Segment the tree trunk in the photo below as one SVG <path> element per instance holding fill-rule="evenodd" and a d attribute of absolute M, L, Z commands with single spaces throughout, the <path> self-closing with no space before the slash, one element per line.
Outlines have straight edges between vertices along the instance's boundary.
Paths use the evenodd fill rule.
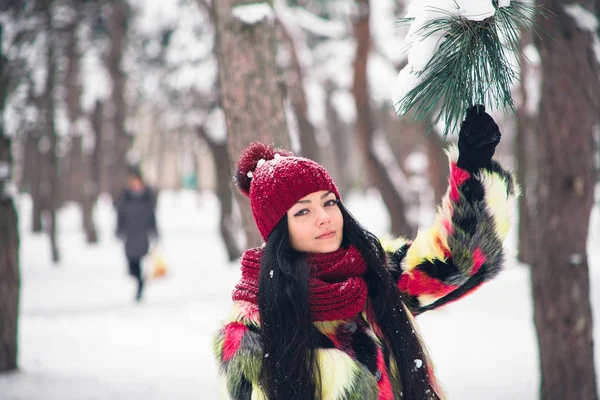
<path fill-rule="evenodd" d="M 80 64 L 81 55 L 78 49 L 77 31 L 80 14 L 76 4 L 72 3 L 73 18 L 65 29 L 65 53 L 67 60 L 67 70 L 64 78 L 66 91 L 66 102 L 70 126 L 70 136 L 71 142 L 68 167 L 66 178 L 69 199 L 78 203 L 82 212 L 82 228 L 85 233 L 87 243 L 96 243 L 98 239 L 92 216 L 92 211 L 98 195 L 98 178 L 92 170 L 98 168 L 97 160 L 91 160 L 94 156 L 96 148 L 100 147 L 99 134 L 94 142 L 94 149 L 84 149 L 84 135 L 90 135 L 90 132 L 82 131 L 81 124 L 85 122 L 81 104 L 82 87 L 80 75 L 81 71 Z M 85 138 L 91 140 L 90 136 Z"/>
<path fill-rule="evenodd" d="M 70 142 L 67 167 L 65 171 L 64 178 L 66 193 L 63 195 L 66 200 L 74 201 L 81 205 L 84 203 L 84 193 L 86 169 L 84 160 L 82 132 L 78 123 L 82 117 L 81 100 L 82 88 L 80 82 L 80 55 L 78 49 L 77 32 L 79 12 L 74 3 L 72 6 L 73 17 L 71 21 L 65 28 L 64 35 L 65 39 L 64 52 L 67 59 L 67 68 L 64 75 L 65 99 L 69 121 L 69 134 Z"/>
<path fill-rule="evenodd" d="M 321 162 L 319 145 L 316 139 L 316 131 L 314 126 L 308 116 L 308 105 L 304 85 L 303 70 L 297 52 L 296 45 L 293 38 L 282 20 L 278 20 L 281 32 L 285 41 L 288 45 L 290 54 L 290 70 L 286 74 L 288 91 L 291 105 L 297 120 L 299 140 L 301 145 L 300 155 L 313 160 L 319 163 Z"/>
<path fill-rule="evenodd" d="M 598 80 L 600 73 L 594 54 L 592 33 L 579 28 L 575 19 L 564 11 L 564 3 L 559 0 L 547 0 L 544 5 L 554 14 L 552 18 L 539 20 L 541 28 L 552 37 L 534 38 L 541 56 L 542 78 L 541 102 L 536 125 L 536 136 L 540 137 L 539 158 L 539 191 L 536 216 L 531 221 L 536 230 L 528 234 L 533 243 L 532 278 L 534 305 L 534 317 L 540 348 L 541 376 L 541 399 L 546 400 L 583 399 L 598 400 L 594 362 L 593 325 L 590 301 L 590 285 L 586 247 L 590 214 L 593 202 L 594 178 L 593 130 L 598 121 L 600 90 Z M 573 2 L 588 10 L 593 10 L 592 0 L 580 0 Z"/>
<path fill-rule="evenodd" d="M 19 246 L 18 219 L 14 200 L 11 193 L 13 160 L 11 154 L 11 141 L 5 134 L 2 116 L 4 112 L 9 80 L 7 64 L 8 60 L 4 55 L 0 46 L 0 372 L 12 370 L 17 368 L 17 351 L 18 347 L 17 334 L 19 307 L 20 278 L 19 267 Z M 3 26 L 0 22 L 0 43 L 2 43 L 2 36 Z"/>
<path fill-rule="evenodd" d="M 39 132 L 41 128 L 38 123 L 31 131 L 27 133 L 25 148 L 25 168 L 27 176 L 28 191 L 31 197 L 32 202 L 31 229 L 32 233 L 41 233 L 43 229 L 42 224 L 42 198 L 41 187 L 42 189 L 41 172 L 44 164 L 44 160 L 40 155 L 39 145 L 40 141 L 40 134 Z"/>
<path fill-rule="evenodd" d="M 333 93 L 335 89 L 335 84 L 331 81 L 325 82 L 325 91 L 326 95 L 325 102 L 325 108 L 327 129 L 331 136 L 331 140 L 327 152 L 333 157 L 333 168 L 330 172 L 342 197 L 349 193 L 353 185 L 353 174 L 354 170 L 347 164 L 350 157 L 350 150 L 354 142 L 354 135 L 350 134 L 352 132 L 347 123 L 345 123 L 339 115 L 333 103 Z"/>
<path fill-rule="evenodd" d="M 89 151 L 84 158 L 86 175 L 86 179 L 84 187 L 84 200 L 82 204 L 83 224 L 87 243 L 98 243 L 98 238 L 97 231 L 93 219 L 93 209 L 98 199 L 101 179 L 102 167 L 102 130 L 104 117 L 103 108 L 103 103 L 97 99 L 90 121 L 94 138 L 94 146 Z"/>
<path fill-rule="evenodd" d="M 67 161 L 64 169 L 61 174 L 61 186 L 65 192 L 62 195 L 62 202 L 69 201 L 75 202 L 79 204 L 83 201 L 83 190 L 85 182 L 85 176 L 83 146 L 83 141 L 81 132 L 77 132 L 73 125 L 69 139 L 70 141 L 69 150 L 67 154 Z"/>
<path fill-rule="evenodd" d="M 169 156 L 169 141 L 167 137 L 166 130 L 162 130 L 156 135 L 157 137 L 158 149 L 157 153 L 161 160 L 166 160 Z M 162 165 L 157 163 L 157 177 L 159 186 L 161 189 L 165 189 L 169 186 L 168 183 L 169 170 Z"/>
<path fill-rule="evenodd" d="M 47 71 L 46 84 L 43 95 L 43 116 L 42 136 L 41 140 L 49 144 L 43 156 L 44 162 L 42 173 L 41 187 L 42 193 L 42 209 L 47 213 L 48 231 L 51 247 L 52 261 L 55 265 L 59 262 L 60 258 L 57 239 L 57 209 L 59 192 L 58 166 L 57 145 L 58 140 L 55 125 L 56 102 L 55 96 L 57 69 L 56 39 L 52 21 L 52 3 L 48 0 L 45 2 L 45 15 L 47 30 L 47 42 L 46 65 Z"/>
<path fill-rule="evenodd" d="M 220 225 L 220 233 L 227 251 L 229 261 L 233 261 L 239 258 L 241 254 L 241 250 L 238 245 L 234 234 L 235 225 L 233 217 L 233 196 L 229 157 L 227 151 L 227 145 L 226 141 L 219 143 L 213 139 L 206 132 L 202 125 L 198 130 L 199 135 L 208 145 L 210 149 L 215 163 L 216 179 L 216 194 L 221 204 Z"/>
<path fill-rule="evenodd" d="M 240 154 L 252 141 L 261 141 L 289 148 L 289 137 L 283 105 L 281 88 L 275 59 L 276 49 L 274 14 L 271 4 L 263 3 L 253 7 L 264 7 L 265 16 L 254 22 L 245 22 L 240 18 L 234 17 L 234 9 L 241 6 L 257 3 L 253 0 L 220 0 L 213 3 L 213 7 L 216 30 L 216 41 L 215 46 L 219 68 L 220 101 L 226 116 L 228 150 L 233 171 Z M 247 199 L 236 190 L 236 196 L 242 212 L 244 229 L 247 233 L 247 246 L 258 246 L 262 240 L 254 223 Z"/>
<path fill-rule="evenodd" d="M 86 238 L 86 242 L 89 244 L 94 244 L 98 242 L 98 238 L 97 231 L 93 219 L 93 208 L 95 203 L 95 199 L 97 199 L 97 187 L 92 182 L 88 181 L 85 184 L 85 189 L 84 198 L 81 203 L 82 215 L 82 220 L 83 228 Z"/>
<path fill-rule="evenodd" d="M 425 135 L 429 163 L 428 168 L 428 177 L 434 193 L 435 200 L 435 204 L 441 204 L 442 199 L 446 192 L 448 187 L 448 180 L 449 170 L 448 159 L 444 151 L 446 144 L 436 132 L 432 131 Z"/>
<path fill-rule="evenodd" d="M 533 205 L 536 196 L 535 191 L 537 168 L 536 156 L 538 152 L 536 142 L 536 137 L 534 129 L 534 115 L 530 115 L 529 104 L 531 100 L 527 88 L 536 77 L 532 72 L 533 67 L 523 54 L 521 54 L 521 83 L 519 87 L 521 102 L 516 111 L 516 125 L 515 152 L 517 160 L 517 180 L 521 186 L 521 195 L 519 199 L 518 258 L 522 263 L 532 264 L 532 249 L 530 235 L 532 228 L 531 221 L 535 212 Z M 529 32 L 523 31 L 521 38 L 521 51 L 531 44 L 532 37 Z"/>
<path fill-rule="evenodd" d="M 0 372 L 15 369 L 17 365 L 17 329 L 20 281 L 19 270 L 19 259 L 18 255 L 19 243 L 17 216 L 15 204 L 12 196 L 6 193 L 8 190 L 7 186 L 11 183 L 9 179 L 3 179 L 0 175 Z M 0 166 L 3 170 L 2 174 L 7 173 L 10 179 L 12 167 L 12 160 L 10 155 L 11 143 L 8 137 L 4 136 L 3 127 L 0 127 Z"/>
<path fill-rule="evenodd" d="M 111 102 L 111 121 L 113 137 L 112 162 L 110 169 L 110 191 L 113 201 L 116 202 L 121 192 L 126 185 L 128 168 L 127 157 L 132 141 L 126 130 L 125 124 L 127 115 L 125 97 L 126 76 L 123 70 L 123 57 L 126 49 L 127 31 L 129 15 L 129 8 L 127 0 L 113 0 L 111 4 L 107 20 L 110 44 L 107 60 L 107 68 L 112 81 Z"/>
<path fill-rule="evenodd" d="M 375 128 L 370 107 L 370 100 L 367 75 L 367 67 L 371 43 L 369 18 L 370 14 L 370 0 L 357 1 L 358 14 L 354 23 L 354 31 L 357 42 L 357 51 L 354 63 L 354 77 L 353 84 L 357 114 L 356 124 L 358 143 L 365 157 L 364 163 L 368 176 L 368 185 L 378 188 L 390 215 L 391 221 L 391 233 L 395 235 L 411 235 L 412 231 L 405 215 L 405 204 L 392 179 L 390 172 L 376 153 L 374 132 Z"/>

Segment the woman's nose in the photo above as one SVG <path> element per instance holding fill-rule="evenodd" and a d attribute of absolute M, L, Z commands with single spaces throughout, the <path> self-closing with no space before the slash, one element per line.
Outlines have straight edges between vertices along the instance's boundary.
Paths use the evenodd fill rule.
<path fill-rule="evenodd" d="M 325 209 L 321 208 L 317 216 L 317 223 L 319 226 L 329 222 L 330 220 L 330 216 L 326 211 Z"/>

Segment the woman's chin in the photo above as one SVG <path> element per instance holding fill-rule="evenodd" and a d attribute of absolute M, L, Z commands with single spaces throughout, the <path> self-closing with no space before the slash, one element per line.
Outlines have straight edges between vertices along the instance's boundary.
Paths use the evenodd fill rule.
<path fill-rule="evenodd" d="M 319 243 L 317 244 L 312 252 L 315 253 L 329 253 L 337 251 L 340 247 L 341 245 L 342 244 L 337 241 L 332 241 L 329 243 Z"/>

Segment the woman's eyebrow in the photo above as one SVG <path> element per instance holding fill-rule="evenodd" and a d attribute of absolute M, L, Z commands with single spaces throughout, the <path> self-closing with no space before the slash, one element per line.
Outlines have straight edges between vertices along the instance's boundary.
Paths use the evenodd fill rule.
<path fill-rule="evenodd" d="M 306 204 L 311 203 L 311 200 L 307 200 L 309 199 L 305 200 L 300 200 L 295 204 Z M 329 191 L 327 192 L 321 196 L 321 199 L 323 199 L 325 198 L 332 193 L 334 193 L 331 191 Z"/>

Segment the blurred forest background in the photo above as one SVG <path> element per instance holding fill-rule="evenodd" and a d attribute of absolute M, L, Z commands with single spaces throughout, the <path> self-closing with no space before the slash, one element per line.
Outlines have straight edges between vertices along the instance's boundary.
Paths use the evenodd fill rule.
<path fill-rule="evenodd" d="M 433 208 L 446 191 L 448 166 L 443 150 L 457 135 L 443 139 L 438 132 L 425 135 L 426 128 L 395 115 L 390 93 L 398 73 L 406 63 L 402 40 L 408 29 L 395 24 L 406 12 L 405 0 L 272 0 L 252 9 L 253 0 L 189 0 L 155 1 L 133 0 L 1 0 L 0 5 L 0 116 L 0 190 L 3 194 L 0 239 L 0 322 L 16 327 L 18 300 L 18 237 L 12 197 L 27 192 L 33 202 L 31 231 L 46 234 L 52 246 L 52 261 L 59 266 L 62 252 L 56 226 L 56 211 L 71 201 L 81 205 L 83 230 L 90 245 L 98 240 L 92 216 L 99 195 L 118 200 L 130 166 L 140 166 L 147 182 L 158 191 L 185 189 L 216 192 L 221 203 L 221 234 L 230 259 L 235 260 L 247 246 L 261 244 L 247 204 L 231 185 L 232 163 L 251 140 L 262 140 L 289 147 L 297 154 L 316 160 L 331 172 L 343 196 L 353 191 L 379 193 L 389 213 L 391 235 L 415 236 L 417 229 L 431 221 Z M 585 244 L 600 156 L 600 49 L 597 18 L 600 10 L 599 0 L 576 0 L 569 8 L 554 0 L 543 3 L 555 16 L 539 22 L 551 39 L 522 34 L 521 81 L 514 89 L 515 113 L 492 112 L 504 135 L 496 154 L 517 171 L 523 193 L 519 207 L 519 260 L 539 268 L 536 290 L 540 330 L 557 322 L 544 321 L 548 305 L 569 315 L 562 327 L 582 340 L 571 340 L 562 357 L 541 358 L 547 364 L 589 352 L 592 330 Z M 595 379 L 591 351 L 579 367 L 565 372 L 567 381 L 587 368 L 586 377 Z M 0 370 L 12 368 L 17 346 L 8 344 L 0 353 Z M 579 295 L 557 300 L 552 295 L 573 291 L 565 282 L 580 284 Z M 11 343 L 12 329 L 5 328 L 0 343 Z M 556 351 L 560 337 L 540 341 Z"/>

